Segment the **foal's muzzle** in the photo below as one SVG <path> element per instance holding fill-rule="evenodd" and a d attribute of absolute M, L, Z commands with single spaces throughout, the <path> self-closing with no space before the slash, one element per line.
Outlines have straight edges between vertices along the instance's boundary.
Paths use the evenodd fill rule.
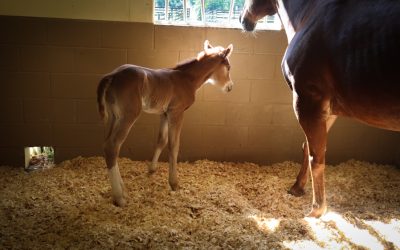
<path fill-rule="evenodd" d="M 233 83 L 232 82 L 230 83 L 226 85 L 225 84 L 224 91 L 226 92 L 230 92 L 233 88 Z"/>

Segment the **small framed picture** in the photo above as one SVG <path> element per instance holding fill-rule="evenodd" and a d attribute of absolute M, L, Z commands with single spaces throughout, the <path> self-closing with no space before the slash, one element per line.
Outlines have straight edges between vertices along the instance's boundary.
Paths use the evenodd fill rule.
<path fill-rule="evenodd" d="M 34 147 L 25 147 L 25 170 L 29 172 L 31 171 L 50 168 L 54 166 L 54 148 L 49 146 L 36 146 Z"/>

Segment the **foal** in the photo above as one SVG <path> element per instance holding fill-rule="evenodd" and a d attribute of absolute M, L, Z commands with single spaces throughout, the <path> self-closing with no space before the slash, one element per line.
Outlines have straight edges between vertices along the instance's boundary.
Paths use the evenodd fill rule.
<path fill-rule="evenodd" d="M 104 144 L 105 158 L 111 183 L 113 201 L 118 206 L 126 205 L 123 182 L 121 178 L 117 161 L 121 146 L 142 110 L 145 112 L 160 115 L 160 127 L 156 149 L 151 164 L 147 170 L 151 174 L 155 172 L 159 156 L 168 142 L 169 152 L 169 184 L 172 190 L 177 190 L 178 182 L 176 170 L 179 143 L 184 111 L 190 107 L 195 101 L 195 93 L 205 82 L 220 86 L 224 92 L 228 92 L 232 89 L 233 83 L 230 78 L 230 71 L 229 57 L 233 48 L 232 44 L 225 48 L 219 47 L 212 47 L 206 39 L 204 43 L 204 51 L 200 52 L 196 58 L 182 63 L 171 69 L 151 69 L 133 65 L 123 65 L 103 77 L 97 88 L 97 99 L 100 116 L 106 122 L 110 116 L 110 129 Z"/>

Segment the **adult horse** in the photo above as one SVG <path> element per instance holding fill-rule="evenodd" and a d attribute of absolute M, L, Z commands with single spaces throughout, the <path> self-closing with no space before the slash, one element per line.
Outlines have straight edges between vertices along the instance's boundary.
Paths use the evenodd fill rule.
<path fill-rule="evenodd" d="M 258 20 L 264 16 L 278 13 L 286 32 L 289 43 L 282 62 L 282 70 L 288 84 L 292 90 L 294 111 L 306 137 L 306 141 L 303 145 L 304 160 L 296 181 L 289 192 L 297 197 L 303 195 L 310 168 L 311 170 L 313 193 L 313 205 L 309 216 L 320 217 L 327 209 L 325 193 L 324 175 L 327 134 L 337 116 L 347 116 L 373 126 L 389 130 L 400 131 L 400 82 L 398 78 L 398 64 L 400 57 L 400 1 L 390 0 L 247 0 L 240 21 L 245 30 L 253 31 Z"/>

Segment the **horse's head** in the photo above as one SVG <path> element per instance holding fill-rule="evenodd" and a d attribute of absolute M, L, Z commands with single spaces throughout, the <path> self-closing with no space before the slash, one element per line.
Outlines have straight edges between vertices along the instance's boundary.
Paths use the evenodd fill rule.
<path fill-rule="evenodd" d="M 254 30 L 258 20 L 262 18 L 267 15 L 272 15 L 276 14 L 277 11 L 276 6 L 276 0 L 246 0 L 244 5 L 243 10 L 239 18 L 239 20 L 246 31 L 252 31 Z"/>
<path fill-rule="evenodd" d="M 216 66 L 207 80 L 207 84 L 208 83 L 221 87 L 224 92 L 228 92 L 232 90 L 233 84 L 232 80 L 230 78 L 230 69 L 231 67 L 229 61 L 229 57 L 231 54 L 233 49 L 233 45 L 231 44 L 226 48 L 221 47 L 219 46 L 215 47 L 211 46 L 207 39 L 204 43 L 204 51 L 200 54 L 209 58 L 216 63 Z"/>

